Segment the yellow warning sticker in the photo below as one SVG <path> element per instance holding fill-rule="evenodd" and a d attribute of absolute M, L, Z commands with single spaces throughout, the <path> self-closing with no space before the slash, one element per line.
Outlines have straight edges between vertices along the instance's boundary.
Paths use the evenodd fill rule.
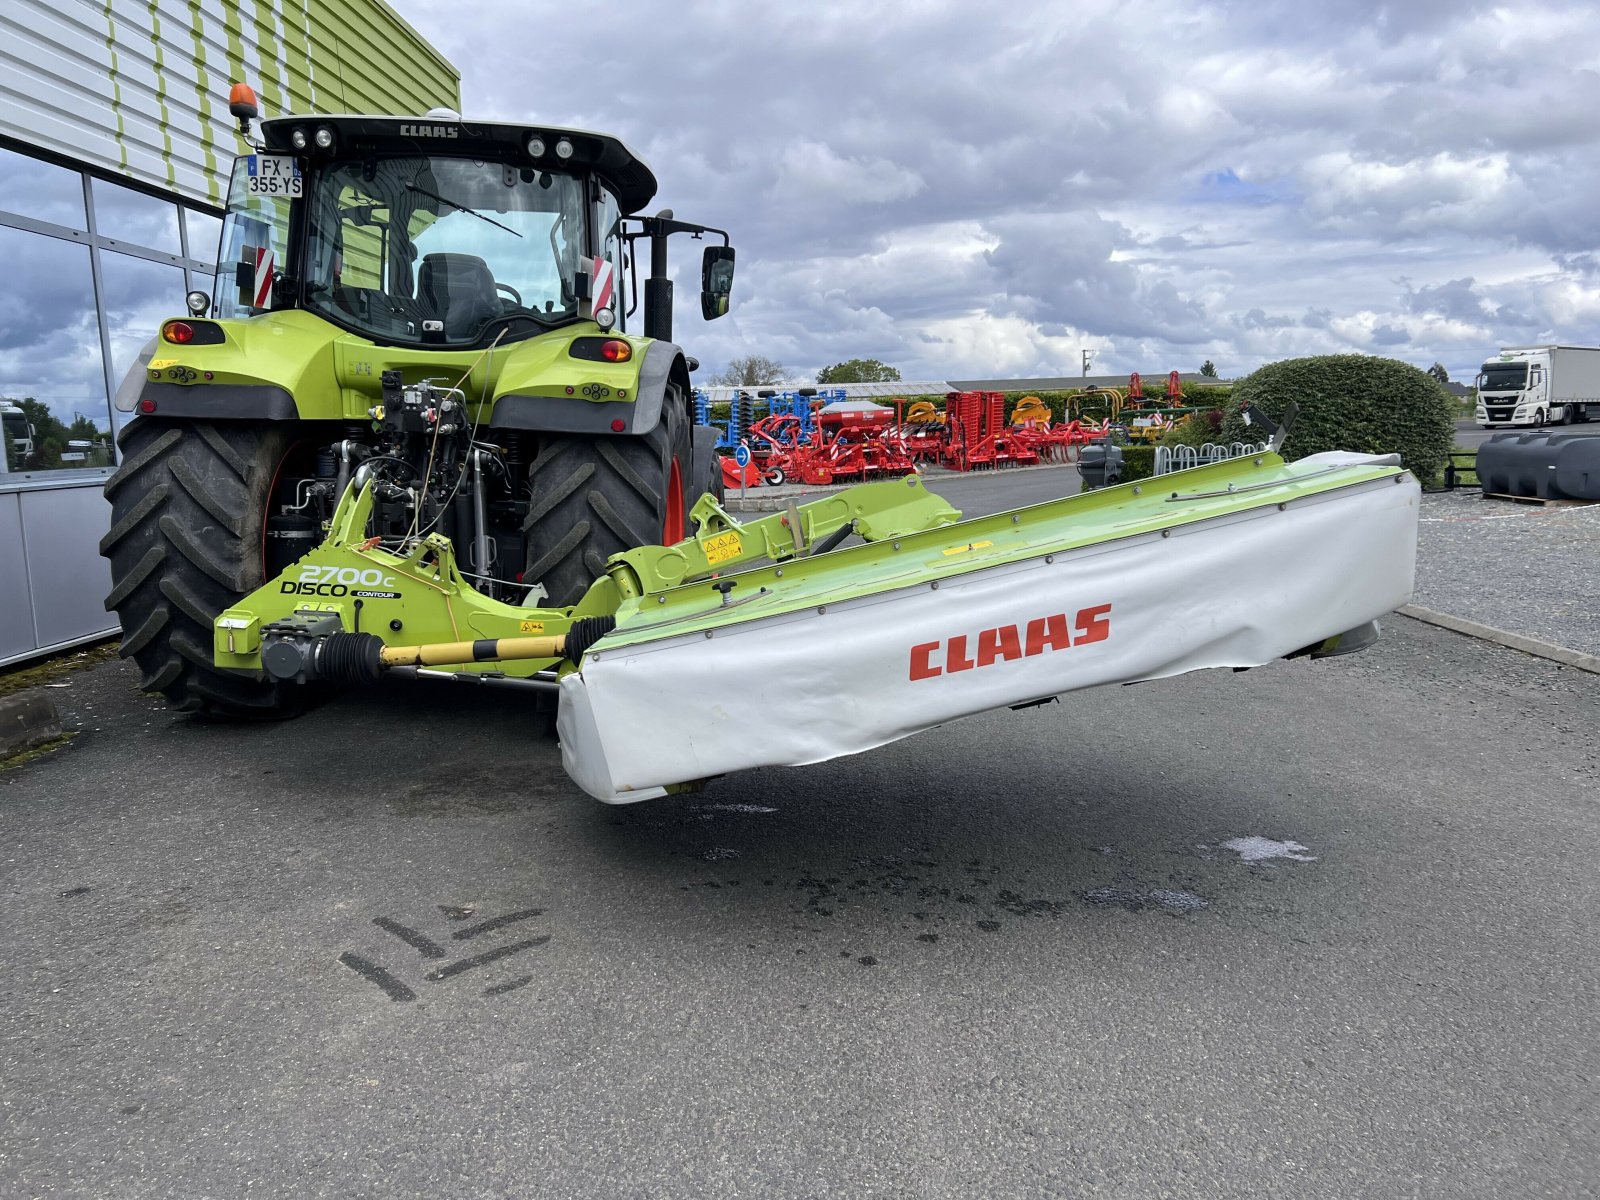
<path fill-rule="evenodd" d="M 177 364 L 178 360 L 169 358 L 162 358 L 160 359 L 153 359 L 148 363 L 148 368 L 153 371 L 160 370 Z"/>
<path fill-rule="evenodd" d="M 545 632 L 545 623 L 541 621 L 527 620 L 521 620 L 519 623 L 519 632 L 523 634 L 541 634 Z"/>
<path fill-rule="evenodd" d="M 708 562 L 712 564 L 717 564 L 742 557 L 742 542 L 737 532 L 730 531 L 715 536 L 702 543 Z"/>
<path fill-rule="evenodd" d="M 945 557 L 966 553 L 993 546 L 993 541 L 985 540 L 946 549 L 942 552 Z"/>

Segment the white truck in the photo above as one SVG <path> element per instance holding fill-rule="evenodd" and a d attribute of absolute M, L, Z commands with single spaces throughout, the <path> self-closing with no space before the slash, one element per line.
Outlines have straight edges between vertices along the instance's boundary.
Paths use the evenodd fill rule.
<path fill-rule="evenodd" d="M 1497 357 L 1484 363 L 1477 380 L 1476 421 L 1485 429 L 1499 425 L 1540 426 L 1550 423 L 1570 424 L 1590 419 L 1591 413 L 1600 418 L 1600 348 L 1550 345 L 1504 348 Z"/>
<path fill-rule="evenodd" d="M 8 459 L 20 462 L 33 452 L 35 432 L 24 409 L 7 401 L 0 401 L 0 428 L 3 432 L 3 451 L 0 455 L 0 473 L 8 468 Z"/>

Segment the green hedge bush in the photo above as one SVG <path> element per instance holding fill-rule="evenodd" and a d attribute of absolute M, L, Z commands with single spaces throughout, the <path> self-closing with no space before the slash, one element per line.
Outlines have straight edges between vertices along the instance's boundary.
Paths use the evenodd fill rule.
<path fill-rule="evenodd" d="M 1404 465 L 1425 485 L 1436 485 L 1454 440 L 1455 402 L 1451 394 L 1423 370 L 1396 360 L 1352 354 L 1293 359 L 1266 365 L 1237 383 L 1221 429 L 1219 442 L 1260 441 L 1262 430 L 1244 424 L 1241 408 L 1250 402 L 1276 421 L 1292 401 L 1300 406 L 1300 413 L 1282 453 L 1290 461 L 1329 449 L 1382 454 L 1398 452 Z"/>
<path fill-rule="evenodd" d="M 1123 460 L 1122 483 L 1150 478 L 1154 472 L 1156 447 L 1152 446 L 1130 446 L 1121 447 Z"/>

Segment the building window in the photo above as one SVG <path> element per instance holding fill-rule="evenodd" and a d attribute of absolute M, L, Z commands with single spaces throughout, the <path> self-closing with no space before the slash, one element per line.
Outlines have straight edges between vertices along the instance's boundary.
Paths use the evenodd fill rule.
<path fill-rule="evenodd" d="M 0 290 L 0 405 L 6 478 L 17 481 L 42 472 L 94 471 L 101 475 L 116 462 L 112 432 L 130 417 L 113 411 L 109 398 L 165 318 L 185 312 L 184 293 L 192 288 L 211 292 L 220 217 L 0 147 L 0 264 L 7 286 Z"/>
<path fill-rule="evenodd" d="M 4 263 L 7 286 L 0 290 L 0 416 L 4 417 L 7 470 L 13 472 L 48 471 L 109 465 L 111 426 L 89 247 L 22 229 L 0 226 L 0 263 Z"/>
<path fill-rule="evenodd" d="M 62 227 L 67 231 L 87 231 L 82 180 L 80 173 L 0 147 L 0 211 Z"/>
<path fill-rule="evenodd" d="M 111 248 L 126 245 L 152 250 L 175 256 L 181 253 L 178 207 L 172 201 L 160 199 L 96 178 L 91 184 L 95 211 L 95 233 Z"/>

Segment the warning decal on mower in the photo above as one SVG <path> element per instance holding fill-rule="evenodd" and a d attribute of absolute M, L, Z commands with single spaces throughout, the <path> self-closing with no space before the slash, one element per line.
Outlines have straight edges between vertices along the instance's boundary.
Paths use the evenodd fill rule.
<path fill-rule="evenodd" d="M 730 531 L 705 540 L 702 544 L 708 563 L 717 564 L 739 558 L 742 554 L 742 542 L 737 532 Z"/>
<path fill-rule="evenodd" d="M 1110 603 L 1079 609 L 1070 627 L 1067 614 L 1059 613 L 1029 621 L 1026 626 L 1008 625 L 981 631 L 974 639 L 965 634 L 952 637 L 943 642 L 921 643 L 910 648 L 909 679 L 915 681 L 1039 655 L 1048 650 L 1059 650 L 1106 640 L 1110 634 Z"/>

